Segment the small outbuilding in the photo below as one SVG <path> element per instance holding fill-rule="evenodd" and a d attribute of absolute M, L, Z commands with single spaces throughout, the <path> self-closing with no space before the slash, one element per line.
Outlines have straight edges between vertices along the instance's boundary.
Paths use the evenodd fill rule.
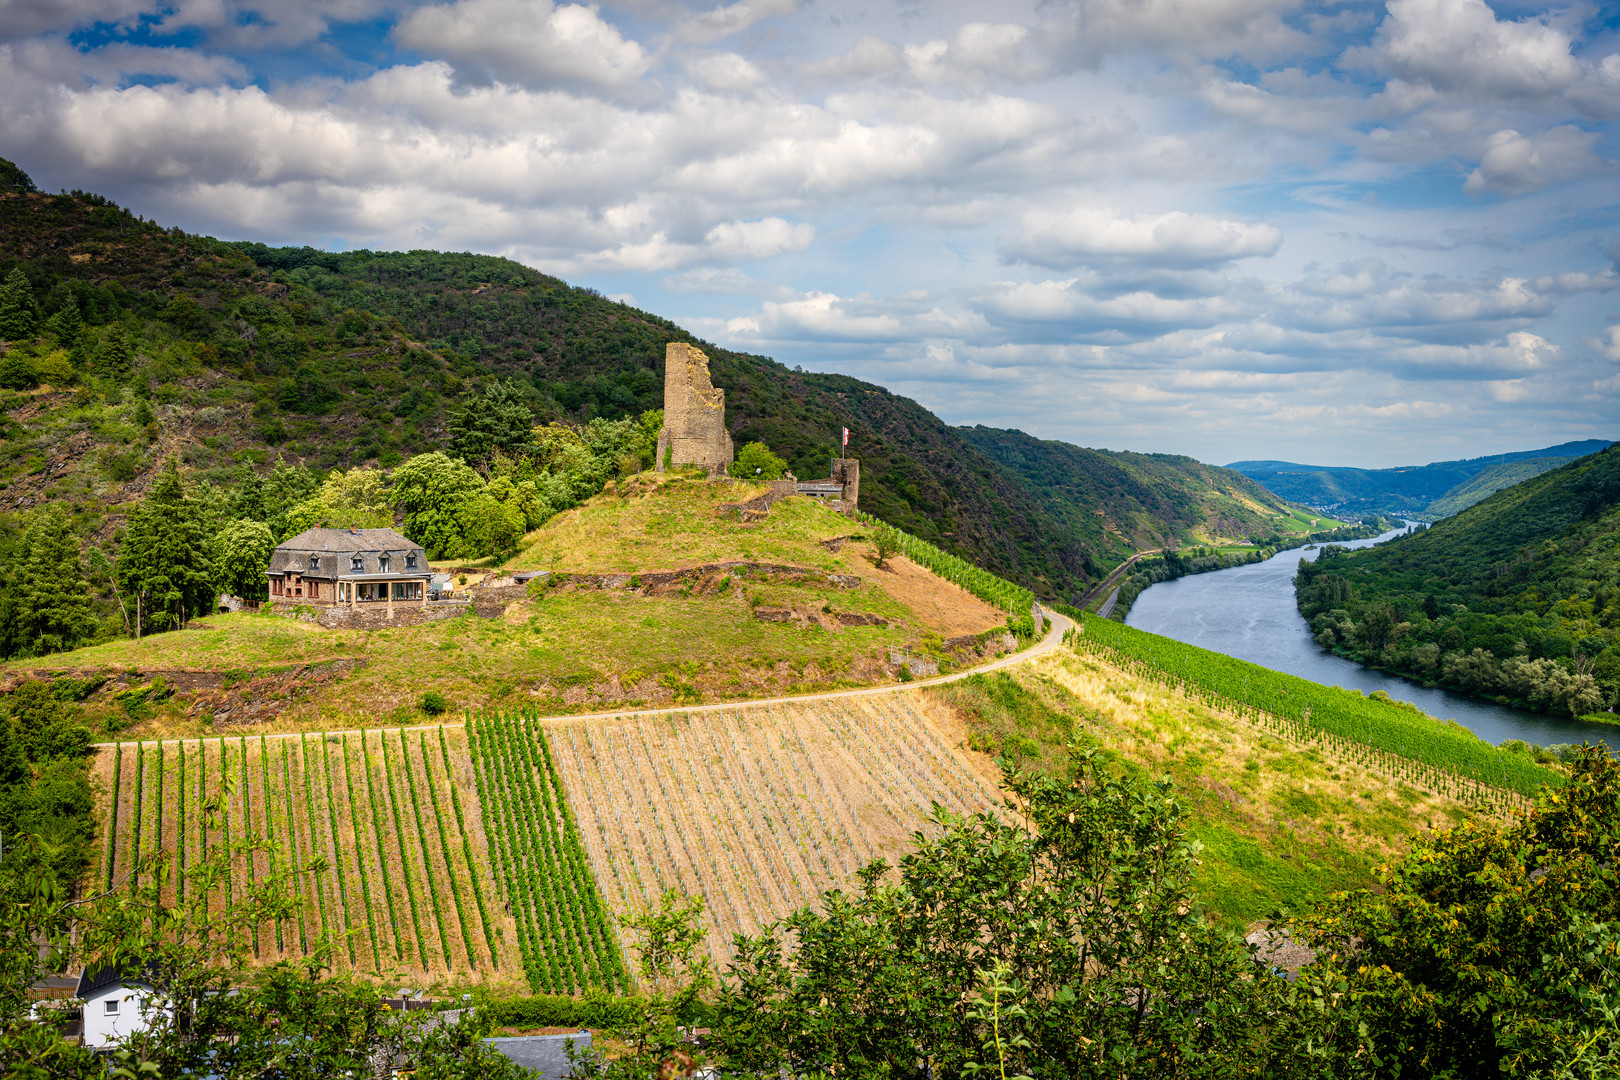
<path fill-rule="evenodd" d="M 147 972 L 127 971 L 117 966 L 106 966 L 98 968 L 88 968 L 78 977 L 75 996 L 83 1001 L 82 1045 L 93 1050 L 115 1046 L 130 1035 L 146 1030 L 149 1026 L 148 1003 L 154 992 Z"/>
<path fill-rule="evenodd" d="M 391 610 L 395 603 L 427 604 L 429 597 L 429 585 L 434 576 L 423 548 L 389 528 L 357 529 L 314 528 L 293 537 L 274 548 L 267 573 L 270 599 L 355 608 L 383 603 Z"/>

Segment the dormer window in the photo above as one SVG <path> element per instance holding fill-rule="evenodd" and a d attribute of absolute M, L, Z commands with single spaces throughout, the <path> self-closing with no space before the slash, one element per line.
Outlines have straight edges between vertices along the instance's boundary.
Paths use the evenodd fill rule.
<path fill-rule="evenodd" d="M 416 566 L 416 555 L 413 553 L 406 554 L 405 563 L 407 569 L 414 569 Z"/>
<path fill-rule="evenodd" d="M 351 564 L 351 572 L 361 572 L 363 569 L 363 558 L 357 555 L 352 557 Z"/>
<path fill-rule="evenodd" d="M 309 563 L 309 571 L 313 572 L 319 569 L 320 560 L 318 556 L 311 556 Z"/>
<path fill-rule="evenodd" d="M 379 556 L 379 567 L 381 573 L 389 573 L 389 558 L 387 555 Z"/>

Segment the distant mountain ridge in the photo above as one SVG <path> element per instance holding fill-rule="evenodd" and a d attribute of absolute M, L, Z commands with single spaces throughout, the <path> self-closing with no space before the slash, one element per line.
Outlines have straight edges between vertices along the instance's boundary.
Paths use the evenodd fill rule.
<path fill-rule="evenodd" d="M 1378 469 L 1313 465 L 1273 460 L 1236 461 L 1225 466 L 1251 478 L 1282 499 L 1338 514 L 1402 513 L 1416 515 L 1487 470 L 1497 466 L 1539 458 L 1571 460 L 1600 451 L 1610 445 L 1609 440 L 1590 439 L 1532 450 L 1420 465 Z"/>
<path fill-rule="evenodd" d="M 414 454 L 444 448 L 450 406 L 497 379 L 514 381 L 537 423 L 619 419 L 661 406 L 664 347 L 674 341 L 696 342 L 709 356 L 714 384 L 726 388 L 727 423 L 736 445 L 763 440 L 806 479 L 825 474 L 845 426 L 862 467 L 862 509 L 1042 595 L 1069 598 L 1143 543 L 1181 543 L 1299 531 L 1301 522 L 1231 472 L 1197 463 L 1147 465 L 1158 456 L 1042 449 L 1072 473 L 1035 488 L 1018 470 L 992 458 L 972 439 L 909 399 L 849 376 L 804 371 L 697 340 L 676 324 L 506 259 L 469 253 L 329 251 L 216 240 L 162 227 L 91 193 L 42 194 L 25 186 L 0 191 L 0 278 L 20 282 L 4 299 L 30 327 L 0 348 L 0 536 L 41 506 L 59 502 L 73 513 L 77 535 L 106 543 L 117 535 L 120 507 L 141 496 L 166 461 L 179 458 L 197 480 L 233 488 L 249 469 L 263 475 L 278 456 L 315 468 L 392 467 Z M 1001 433 L 998 443 L 1049 446 L 1020 433 Z"/>
<path fill-rule="evenodd" d="M 1416 516 L 1426 521 L 1436 521 L 1453 515 L 1483 500 L 1496 492 L 1567 464 L 1569 459 L 1558 457 L 1540 457 L 1507 462 L 1491 467 L 1455 487 Z"/>

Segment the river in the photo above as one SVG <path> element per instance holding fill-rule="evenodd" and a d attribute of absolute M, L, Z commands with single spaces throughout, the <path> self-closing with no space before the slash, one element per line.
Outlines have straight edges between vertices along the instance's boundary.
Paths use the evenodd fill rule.
<path fill-rule="evenodd" d="M 1366 668 L 1321 649 L 1312 639 L 1306 622 L 1296 609 L 1293 578 L 1301 561 L 1317 558 L 1316 550 L 1287 549 L 1266 561 L 1154 584 L 1138 597 L 1125 620 L 1128 625 L 1328 685 L 1336 685 L 1369 693 L 1381 689 L 1394 698 L 1412 703 L 1434 716 L 1455 720 L 1492 744 L 1512 739 L 1543 745 L 1599 741 L 1620 753 L 1620 729 L 1505 707 L 1441 689 L 1429 689 L 1398 677 Z M 1400 528 L 1374 538 L 1343 544 L 1356 549 L 1384 541 L 1406 531 Z"/>

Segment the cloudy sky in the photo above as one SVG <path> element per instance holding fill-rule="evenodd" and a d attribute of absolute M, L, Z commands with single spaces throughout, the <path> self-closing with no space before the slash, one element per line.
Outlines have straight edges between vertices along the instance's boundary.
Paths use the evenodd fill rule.
<path fill-rule="evenodd" d="M 846 371 L 917 398 L 950 422 L 1015 427 L 1088 446 L 1187 453 L 1217 463 L 1256 457 L 1381 467 L 1620 434 L 1620 5 L 1430 0 L 1310 4 L 1287 0 L 1004 0 L 1000 3 L 809 0 L 611 0 L 592 6 L 536 0 L 0 0 L 0 148 L 45 187 L 95 189 L 155 220 L 222 237 L 333 247 L 426 247 L 502 254 L 677 320 L 709 340 L 815 370 Z"/>

